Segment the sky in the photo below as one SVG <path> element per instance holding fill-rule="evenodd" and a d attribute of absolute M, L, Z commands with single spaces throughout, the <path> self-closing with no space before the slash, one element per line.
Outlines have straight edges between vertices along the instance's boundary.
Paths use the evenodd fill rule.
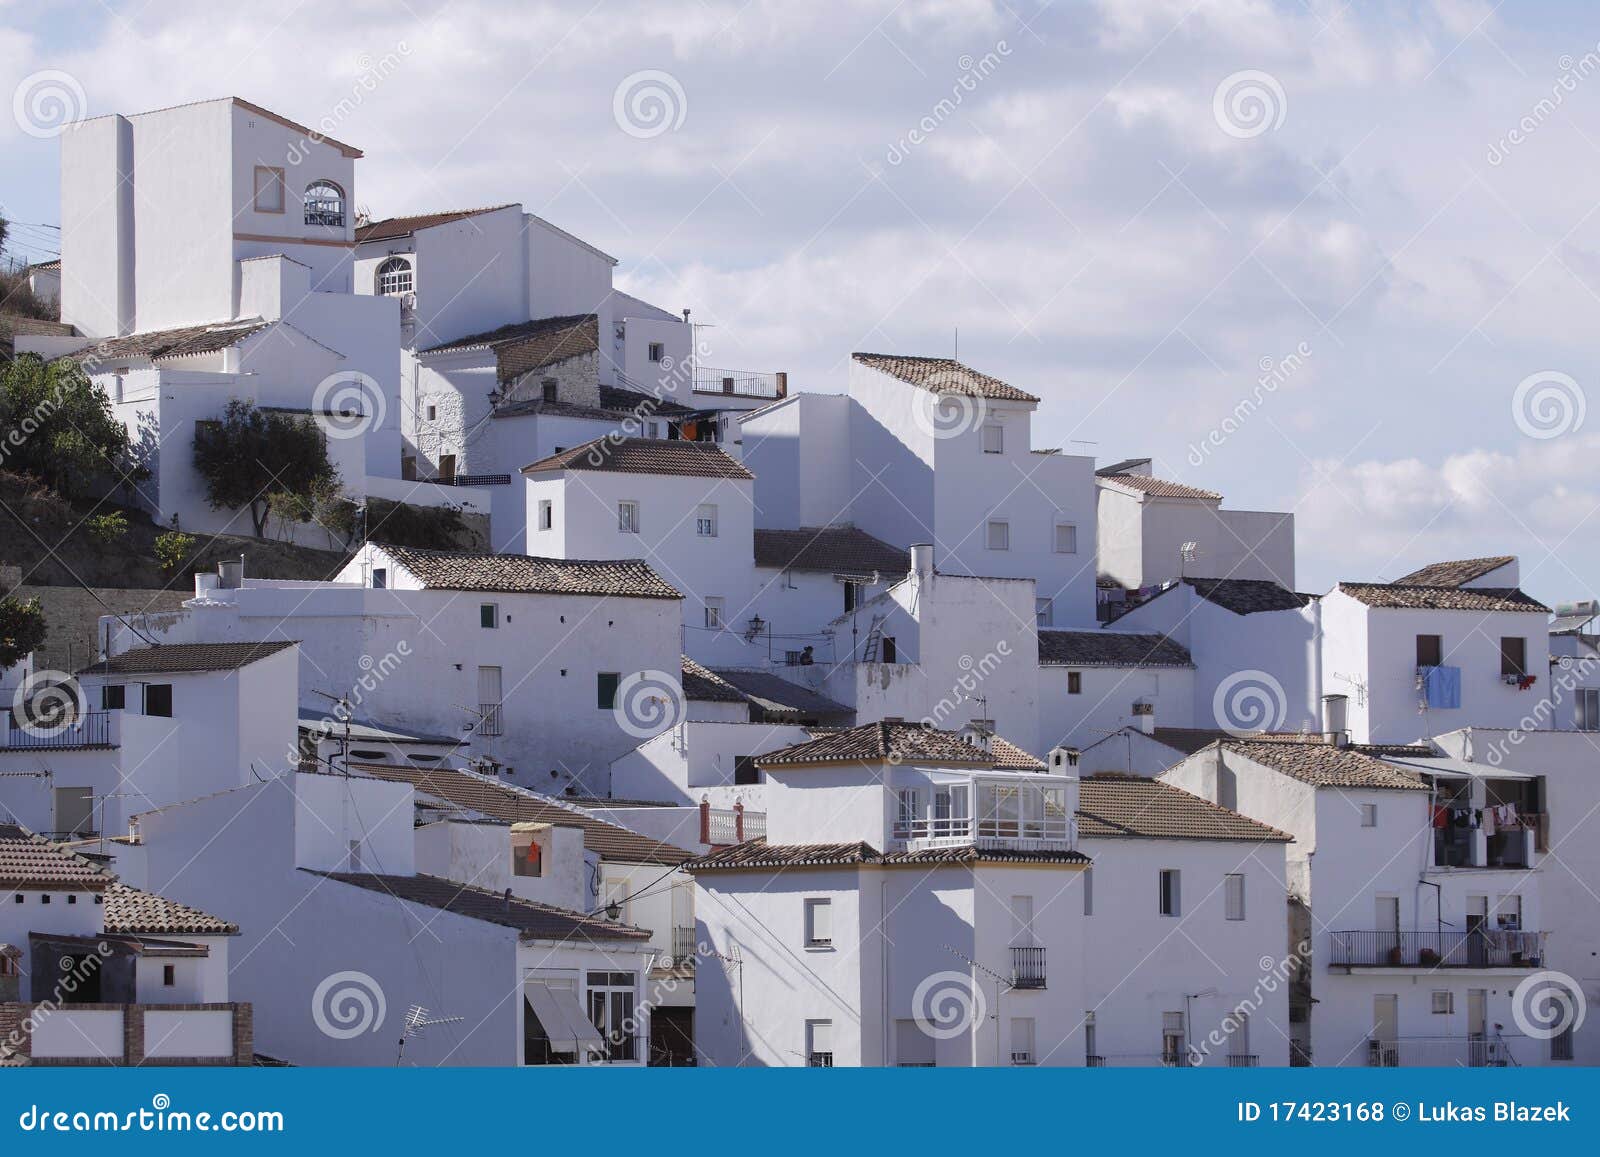
<path fill-rule="evenodd" d="M 671 310 L 691 308 L 719 367 L 788 372 L 792 389 L 842 392 L 851 351 L 950 356 L 1040 396 L 1033 443 L 1111 460 L 1150 456 L 1159 475 L 1223 492 L 1230 507 L 1295 512 L 1301 589 L 1321 593 L 1339 580 L 1390 580 L 1432 559 L 1518 554 L 1526 590 L 1550 603 L 1600 594 L 1600 408 L 1593 329 L 1600 312 L 1600 204 L 1589 190 L 1600 156 L 1600 13 L 1581 5 L 1440 0 L 1418 3 L 957 0 L 435 2 L 245 5 L 0 0 L 0 158 L 0 214 L 18 222 L 17 253 L 48 257 L 59 217 L 56 121 L 236 94 L 362 148 L 354 201 L 374 216 L 517 202 L 618 257 L 618 286 Z"/>

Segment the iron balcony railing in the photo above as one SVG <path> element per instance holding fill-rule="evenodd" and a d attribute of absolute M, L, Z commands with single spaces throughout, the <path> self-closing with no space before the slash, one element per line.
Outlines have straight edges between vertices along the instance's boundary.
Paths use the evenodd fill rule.
<path fill-rule="evenodd" d="M 485 736 L 499 736 L 503 734 L 503 725 L 501 704 L 480 704 L 479 708 L 481 719 L 479 733 Z"/>
<path fill-rule="evenodd" d="M 1085 1067 L 1106 1067 L 1106 1057 L 1094 1054 L 1090 1054 L 1085 1056 Z"/>
<path fill-rule="evenodd" d="M 1229 1054 L 1226 1059 L 1227 1067 L 1234 1068 L 1253 1068 L 1259 1066 L 1259 1056 L 1255 1054 Z"/>
<path fill-rule="evenodd" d="M 1545 932 L 1481 928 L 1467 931 L 1453 930 L 1396 932 L 1392 931 L 1338 931 L 1331 933 L 1331 965 L 1337 967 L 1492 968 L 1537 968 L 1544 962 Z"/>
<path fill-rule="evenodd" d="M 674 965 L 681 968 L 693 968 L 698 954 L 696 928 L 691 926 L 680 926 L 672 929 L 672 960 Z"/>
<path fill-rule="evenodd" d="M 1400 1037 L 1384 1039 L 1368 1039 L 1367 1067 L 1520 1067 L 1524 1062 L 1532 1063 L 1537 1057 L 1537 1043 L 1525 1037 L 1507 1038 L 1499 1034 L 1489 1035 L 1472 1034 L 1467 1036 L 1445 1037 Z M 1517 1055 L 1518 1049 L 1524 1054 L 1521 1060 Z"/>
<path fill-rule="evenodd" d="M 88 747 L 111 747 L 116 745 L 111 712 L 86 712 L 70 722 L 59 725 L 21 727 L 14 715 L 7 715 L 5 731 L 0 731 L 0 748 L 14 750 L 52 749 Z"/>
<path fill-rule="evenodd" d="M 697 393 L 709 393 L 735 396 L 776 399 L 784 396 L 783 378 L 777 373 L 719 369 L 707 367 L 697 367 L 694 374 L 693 391 Z"/>
<path fill-rule="evenodd" d="M 1019 989 L 1042 989 L 1046 987 L 1045 947 L 1011 947 L 1012 987 Z"/>

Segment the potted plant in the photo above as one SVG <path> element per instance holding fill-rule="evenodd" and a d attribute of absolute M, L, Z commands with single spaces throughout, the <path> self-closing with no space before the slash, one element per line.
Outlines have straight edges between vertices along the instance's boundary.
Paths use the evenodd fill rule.
<path fill-rule="evenodd" d="M 1394 945 L 1388 949 L 1387 958 L 1389 964 L 1397 966 L 1403 964 L 1403 953 L 1400 945 Z"/>
<path fill-rule="evenodd" d="M 1419 950 L 1419 963 L 1424 966 L 1436 966 L 1440 961 L 1440 954 L 1434 949 L 1425 947 Z"/>

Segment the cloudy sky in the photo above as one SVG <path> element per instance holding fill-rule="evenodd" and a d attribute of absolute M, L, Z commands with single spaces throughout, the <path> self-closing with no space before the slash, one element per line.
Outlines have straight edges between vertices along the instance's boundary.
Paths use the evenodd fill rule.
<path fill-rule="evenodd" d="M 27 96 L 50 87 L 95 116 L 235 94 L 363 148 L 355 201 L 375 215 L 516 201 L 618 256 L 621 286 L 704 323 L 719 366 L 787 370 L 798 389 L 840 391 L 852 349 L 942 355 L 959 346 L 961 360 L 1042 396 L 1034 441 L 1111 459 L 1150 455 L 1163 475 L 1223 491 L 1233 507 L 1296 511 L 1302 588 L 1321 591 L 1340 578 L 1389 579 L 1433 558 L 1519 553 L 1528 590 L 1552 602 L 1600 593 L 1600 410 L 1593 335 L 1600 308 L 1600 207 L 1589 179 L 1600 163 L 1600 15 L 1582 4 L 1219 0 L 905 0 L 493 3 L 471 0 L 241 6 L 224 19 L 213 2 L 0 2 L 0 93 L 13 95 L 13 116 L 0 115 L 0 205 L 35 258 L 49 249 L 57 211 L 57 142 L 25 131 Z"/>

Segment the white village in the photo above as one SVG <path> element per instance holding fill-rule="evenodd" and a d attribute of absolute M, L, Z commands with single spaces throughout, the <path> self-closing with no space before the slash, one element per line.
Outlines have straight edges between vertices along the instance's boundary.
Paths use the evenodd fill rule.
<path fill-rule="evenodd" d="M 1007 381 L 937 350 L 843 350 L 837 379 L 803 380 L 780 367 L 722 368 L 692 302 L 651 303 L 620 291 L 604 237 L 582 238 L 513 202 L 386 217 L 360 210 L 360 150 L 262 105 L 229 98 L 86 118 L 60 134 L 60 257 L 23 271 L 28 312 L 0 305 L 7 402 L 1 468 L 36 480 L 4 491 L 0 591 L 6 598 L 0 727 L 0 1066 L 1524 1067 L 1600 1065 L 1600 1026 L 1580 1012 L 1600 995 L 1600 843 L 1582 826 L 1600 807 L 1600 607 L 1584 589 L 1551 606 L 1524 592 L 1519 559 L 1485 540 L 1386 582 L 1356 541 L 1331 588 L 1297 582 L 1294 513 L 1241 509 L 1144 458 L 1109 461 L 1035 440 L 1051 382 Z M 67 494 L 103 537 L 98 559 L 65 559 L 47 528 Z M 67 413 L 92 415 L 103 462 L 29 443 Z M 164 560 L 156 580 L 135 582 L 109 565 L 137 530 Z"/>

